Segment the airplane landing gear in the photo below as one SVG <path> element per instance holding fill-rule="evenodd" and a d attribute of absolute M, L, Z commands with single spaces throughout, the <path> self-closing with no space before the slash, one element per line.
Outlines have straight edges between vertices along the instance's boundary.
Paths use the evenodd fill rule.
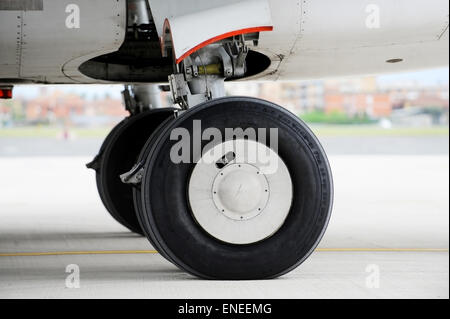
<path fill-rule="evenodd" d="M 142 232 L 162 256 L 190 274 L 207 279 L 236 280 L 269 279 L 280 276 L 296 268 L 315 250 L 325 231 L 331 214 L 333 195 L 332 175 L 325 152 L 311 130 L 296 116 L 277 105 L 259 99 L 243 97 L 225 97 L 224 79 L 242 76 L 246 69 L 245 61 L 246 51 L 245 39 L 241 37 L 224 46 L 216 44 L 200 50 L 173 68 L 178 72 L 168 78 L 175 103 L 180 104 L 181 110 L 152 111 L 132 116 L 136 123 L 128 127 L 131 133 L 114 133 L 121 142 L 107 142 L 98 170 L 99 190 L 111 214 L 130 217 L 136 227 L 130 229 Z M 114 212 L 111 203 L 117 204 Z M 148 120 L 138 121 L 139 116 Z M 117 203 L 123 204 L 119 211 Z"/>

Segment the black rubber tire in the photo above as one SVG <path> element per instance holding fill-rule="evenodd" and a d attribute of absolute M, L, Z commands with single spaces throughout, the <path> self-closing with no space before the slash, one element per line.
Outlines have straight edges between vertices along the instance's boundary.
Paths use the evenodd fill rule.
<path fill-rule="evenodd" d="M 157 250 L 170 257 L 171 261 L 182 269 L 196 276 L 207 279 L 236 280 L 249 280 L 275 278 L 292 270 L 301 264 L 316 248 L 326 229 L 332 211 L 333 189 L 331 170 L 324 151 L 317 139 L 308 127 L 299 118 L 277 105 L 258 99 L 242 97 L 233 97 L 214 100 L 189 110 L 165 127 L 151 147 L 145 164 L 146 168 L 141 186 L 142 220 L 146 233 L 151 234 Z M 278 153 L 288 167 L 293 183 L 293 199 L 291 209 L 283 226 L 272 236 L 262 241 L 246 245 L 235 245 L 222 242 L 205 232 L 192 215 L 188 200 L 188 183 L 195 164 L 174 164 L 170 158 L 170 149 L 177 141 L 170 141 L 171 131 L 176 128 L 185 128 L 192 134 L 194 120 L 202 120 L 202 129 L 214 127 L 224 132 L 224 128 L 268 128 L 278 128 Z M 202 148 L 209 142 L 202 140 Z"/>
<path fill-rule="evenodd" d="M 174 109 L 165 108 L 152 110 L 128 117 L 118 124 L 111 132 L 105 140 L 100 150 L 98 160 L 98 166 L 96 170 L 96 179 L 98 191 L 101 199 L 105 207 L 112 217 L 119 223 L 133 232 L 142 235 L 144 234 L 137 218 L 133 203 L 132 186 L 122 183 L 119 176 L 132 168 L 136 161 L 141 150 L 148 138 L 168 117 L 173 116 Z"/>
<path fill-rule="evenodd" d="M 152 245 L 164 258 L 173 263 L 170 257 L 165 252 L 161 250 L 154 234 L 152 233 L 150 228 L 145 227 L 145 223 L 143 213 L 143 205 L 141 193 L 141 189 L 140 185 L 133 188 L 133 196 L 134 206 L 137 218 L 144 235 L 145 235 Z M 137 162 L 141 164 L 145 170 L 145 163 L 154 144 L 164 129 L 166 127 L 175 120 L 175 117 L 170 117 L 163 122 L 153 133 L 147 141 L 142 149 Z"/>

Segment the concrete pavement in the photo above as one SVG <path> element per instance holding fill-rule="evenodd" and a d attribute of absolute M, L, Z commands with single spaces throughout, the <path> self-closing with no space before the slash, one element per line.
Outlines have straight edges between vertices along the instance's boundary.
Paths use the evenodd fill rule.
<path fill-rule="evenodd" d="M 129 233 L 106 214 L 98 197 L 93 173 L 83 167 L 90 157 L 64 157 L 0 158 L 0 298 L 95 298 L 99 297 L 190 298 L 449 298 L 449 261 L 448 257 L 449 223 L 449 156 L 346 156 L 336 155 L 330 157 L 335 179 L 336 196 L 334 213 L 328 230 L 317 252 L 296 270 L 278 280 L 239 282 L 212 282 L 196 279 L 179 270 L 157 254 L 141 253 L 152 249 L 147 240 Z M 78 265 L 80 270 L 80 289 L 66 288 L 66 267 L 72 264 Z M 10 256 L 18 253 L 55 252 L 54 256 Z M 120 251 L 129 253 L 100 255 L 95 251 Z M 61 255 L 62 252 L 81 252 L 93 254 Z"/>

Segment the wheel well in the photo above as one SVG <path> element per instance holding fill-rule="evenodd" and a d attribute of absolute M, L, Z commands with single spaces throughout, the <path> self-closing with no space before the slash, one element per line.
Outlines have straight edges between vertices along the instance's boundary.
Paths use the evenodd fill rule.
<path fill-rule="evenodd" d="M 270 67 L 270 66 L 272 62 L 270 58 L 263 54 L 257 51 L 251 50 L 250 50 L 247 56 L 246 62 L 247 70 L 247 71 L 244 78 L 247 77 L 253 76 L 263 72 Z"/>
<path fill-rule="evenodd" d="M 161 56 L 159 44 L 153 43 L 142 43 L 131 41 L 124 43 L 119 51 L 94 58 L 82 64 L 79 69 L 82 74 L 95 79 L 116 82 L 142 83 L 167 82 L 167 77 L 173 73 L 173 60 L 169 57 L 165 58 Z M 265 71 L 271 64 L 270 58 L 258 51 L 250 50 L 246 59 L 247 67 L 247 72 L 243 78 L 254 76 Z"/>

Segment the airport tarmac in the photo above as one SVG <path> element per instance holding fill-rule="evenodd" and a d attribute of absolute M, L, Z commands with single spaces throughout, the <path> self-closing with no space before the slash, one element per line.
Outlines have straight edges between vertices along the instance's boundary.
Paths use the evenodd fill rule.
<path fill-rule="evenodd" d="M 91 158 L 86 156 L 48 157 L 0 157 L 0 298 L 281 298 L 449 298 L 449 159 L 448 155 L 344 155 L 332 154 L 330 158 L 335 180 L 335 201 L 334 212 L 327 232 L 317 251 L 302 265 L 294 271 L 276 280 L 235 282 L 227 281 L 206 281 L 195 278 L 179 270 L 154 251 L 147 240 L 132 234 L 120 226 L 107 214 L 98 197 L 93 172 L 83 167 Z M 68 288 L 66 267 L 70 265 L 78 265 L 80 273 L 80 288 Z"/>
<path fill-rule="evenodd" d="M 322 144 L 328 154 L 335 155 L 449 155 L 449 140 L 448 136 L 441 136 L 319 136 Z M 103 141 L 103 138 L 77 138 L 68 140 L 64 140 L 60 138 L 41 138 L 0 137 L 0 157 L 23 157 L 62 156 L 66 157 L 75 156 L 94 156 L 98 151 Z"/>

